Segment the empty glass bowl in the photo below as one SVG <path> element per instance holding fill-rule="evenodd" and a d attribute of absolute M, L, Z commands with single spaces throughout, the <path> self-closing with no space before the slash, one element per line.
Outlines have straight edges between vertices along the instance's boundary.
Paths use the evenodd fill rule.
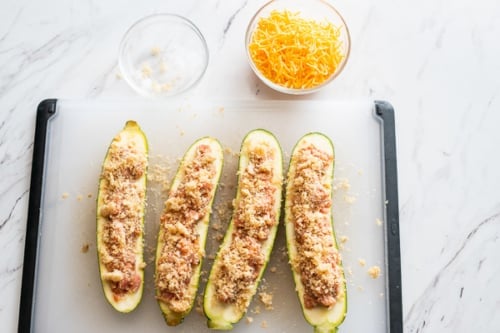
<path fill-rule="evenodd" d="M 166 97 L 176 95 L 186 91 L 199 82 L 206 70 L 209 56 L 207 44 L 200 30 L 189 20 L 181 16 L 173 14 L 156 14 L 140 19 L 126 33 L 121 43 L 119 53 L 119 68 L 126 82 L 136 91 L 140 94 L 147 97 Z"/>

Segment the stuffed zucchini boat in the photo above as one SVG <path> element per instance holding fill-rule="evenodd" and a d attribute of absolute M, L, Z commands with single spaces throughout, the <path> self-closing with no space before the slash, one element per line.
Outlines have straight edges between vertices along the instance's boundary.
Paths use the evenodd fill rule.
<path fill-rule="evenodd" d="M 173 326 L 180 324 L 193 307 L 198 287 L 202 262 L 205 251 L 205 246 L 212 206 L 223 165 L 223 151 L 219 142 L 215 138 L 205 137 L 197 141 L 188 149 L 183 158 L 171 186 L 164 210 L 161 216 L 156 254 L 155 271 L 155 281 L 156 297 L 167 324 Z"/>
<path fill-rule="evenodd" d="M 145 135 L 135 121 L 128 121 L 123 129 L 113 139 L 108 149 L 102 166 L 97 199 L 97 251 L 101 282 L 106 299 L 117 311 L 126 313 L 135 309 L 142 299 L 144 275 L 143 244 L 143 235 L 146 192 L 146 178 L 148 162 L 148 143 Z"/>
<path fill-rule="evenodd" d="M 334 168 L 334 148 L 332 142 L 325 135 L 318 133 L 309 133 L 300 139 L 293 150 L 288 170 L 285 203 L 285 215 L 284 219 L 289 257 L 297 292 L 305 319 L 313 326 L 315 332 L 335 332 L 346 316 L 347 306 L 346 284 L 340 256 L 335 237 L 332 213 L 332 187 Z"/>
<path fill-rule="evenodd" d="M 283 168 L 282 163 L 282 153 L 279 143 L 271 133 L 261 129 L 257 129 L 248 133 L 244 139 L 241 146 L 238 170 L 238 184 L 235 198 L 233 202 L 233 215 L 212 267 L 206 287 L 204 297 L 204 312 L 208 319 L 207 325 L 212 329 L 225 330 L 231 329 L 233 324 L 239 321 L 245 313 L 255 293 L 269 259 L 274 242 L 279 221 L 282 193 Z"/>

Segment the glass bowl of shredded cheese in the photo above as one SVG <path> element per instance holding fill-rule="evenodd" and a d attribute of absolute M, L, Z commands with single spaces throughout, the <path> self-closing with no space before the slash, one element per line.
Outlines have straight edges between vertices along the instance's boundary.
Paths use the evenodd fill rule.
<path fill-rule="evenodd" d="M 350 36 L 348 28 L 343 18 L 337 10 L 325 1 L 319 0 L 272 0 L 259 9 L 249 23 L 246 34 L 246 50 L 251 68 L 262 81 L 270 87 L 281 92 L 291 94 L 305 94 L 317 91 L 331 82 L 341 73 L 349 57 L 350 49 Z"/>
<path fill-rule="evenodd" d="M 176 95 L 186 91 L 199 82 L 207 68 L 209 54 L 207 44 L 202 34 L 195 24 L 186 18 L 173 14 L 155 14 L 141 19 L 131 26 L 122 39 L 119 52 L 119 66 L 122 76 L 133 89 L 140 94 L 147 97 L 166 97 Z"/>

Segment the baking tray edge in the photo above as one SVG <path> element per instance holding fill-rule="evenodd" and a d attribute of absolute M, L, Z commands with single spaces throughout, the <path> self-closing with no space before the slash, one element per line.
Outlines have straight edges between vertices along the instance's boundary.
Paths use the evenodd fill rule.
<path fill-rule="evenodd" d="M 395 114 L 393 106 L 389 103 L 385 101 L 375 101 L 375 115 L 381 120 L 382 124 L 383 162 L 384 175 L 386 228 L 386 253 L 388 269 L 388 303 L 389 309 L 388 314 L 389 332 L 394 333 L 403 333 L 402 299 L 401 272 L 400 237 L 399 230 L 399 213 L 398 192 L 397 169 L 397 158 L 395 124 Z"/>
<path fill-rule="evenodd" d="M 400 243 L 399 226 L 399 215 L 397 169 L 397 160 L 395 122 L 395 112 L 391 104 L 385 101 L 375 101 L 375 116 L 381 120 L 382 126 L 382 135 L 384 166 L 386 230 L 387 249 L 389 308 L 389 333 L 403 333 Z M 32 166 L 24 256 L 18 325 L 18 333 L 28 333 L 32 331 L 32 322 L 34 302 L 39 234 L 40 215 L 42 202 L 47 133 L 49 120 L 56 114 L 57 99 L 46 99 L 38 104 L 34 140 Z"/>

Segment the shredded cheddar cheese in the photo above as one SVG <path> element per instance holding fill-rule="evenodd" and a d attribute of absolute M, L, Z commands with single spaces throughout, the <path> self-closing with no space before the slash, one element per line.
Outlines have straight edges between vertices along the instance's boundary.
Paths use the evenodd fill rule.
<path fill-rule="evenodd" d="M 342 50 L 342 43 L 340 39 L 340 28 L 335 26 L 331 23 L 305 19 L 300 17 L 300 13 L 293 13 L 289 11 L 279 11 L 275 10 L 270 13 L 269 17 L 260 19 L 252 36 L 249 46 L 250 56 L 258 70 L 268 79 L 274 83 L 289 88 L 296 89 L 313 88 L 325 82 L 335 71 L 345 56 Z"/>

